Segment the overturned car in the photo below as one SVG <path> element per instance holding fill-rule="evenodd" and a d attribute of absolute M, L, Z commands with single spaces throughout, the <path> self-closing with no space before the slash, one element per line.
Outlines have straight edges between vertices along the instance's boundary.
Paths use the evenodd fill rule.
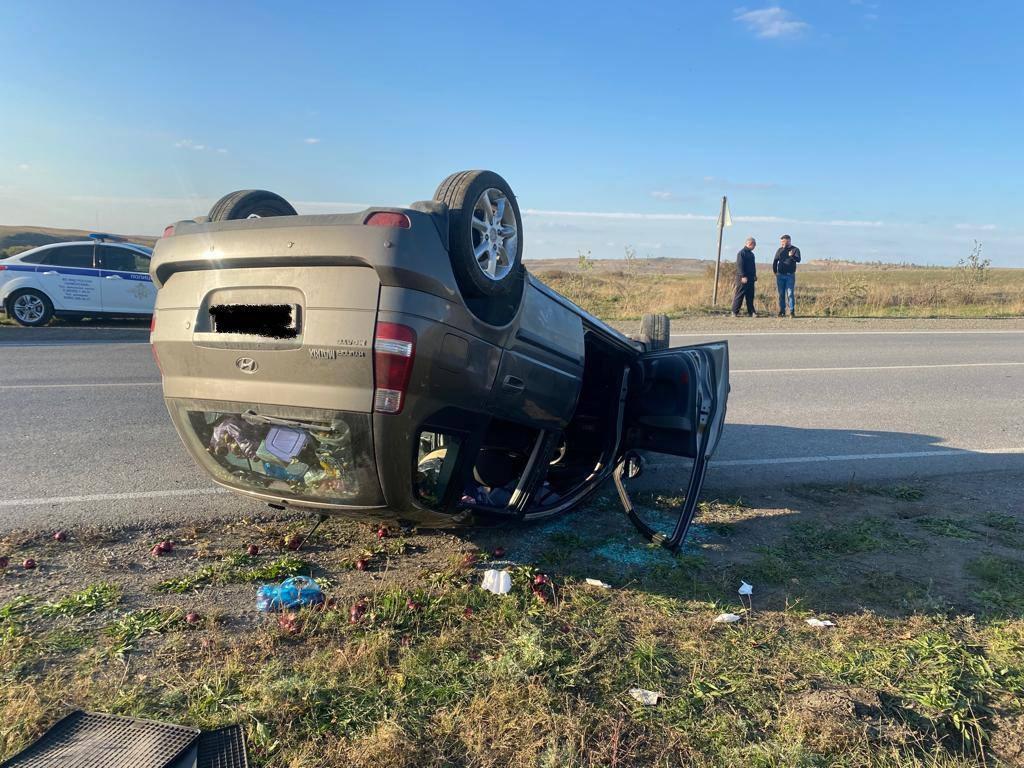
<path fill-rule="evenodd" d="M 668 317 L 646 316 L 639 337 L 630 338 L 595 318 L 530 275 L 522 266 L 523 232 L 519 207 L 507 182 L 492 171 L 464 171 L 444 179 L 431 201 L 348 214 L 300 216 L 282 197 L 262 190 L 237 191 L 216 202 L 209 216 L 170 225 L 155 248 L 150 275 L 158 288 L 151 338 L 170 415 L 187 449 L 218 485 L 273 504 L 397 519 L 443 528 L 485 517 L 535 521 L 569 510 L 613 475 L 627 512 L 644 533 L 672 549 L 679 547 L 692 518 L 710 457 L 722 433 L 729 387 L 727 342 L 669 349 Z M 640 451 L 670 454 L 690 460 L 685 502 L 670 523 L 658 524 L 635 511 L 622 481 L 641 470 Z"/>

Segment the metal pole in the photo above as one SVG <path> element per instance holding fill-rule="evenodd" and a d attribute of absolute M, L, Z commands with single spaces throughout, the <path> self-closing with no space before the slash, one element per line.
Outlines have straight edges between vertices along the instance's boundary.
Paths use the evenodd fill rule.
<path fill-rule="evenodd" d="M 723 196 L 720 214 L 718 222 L 719 224 L 717 253 L 712 306 L 717 306 L 719 279 L 722 245 L 725 213 L 727 197 Z"/>

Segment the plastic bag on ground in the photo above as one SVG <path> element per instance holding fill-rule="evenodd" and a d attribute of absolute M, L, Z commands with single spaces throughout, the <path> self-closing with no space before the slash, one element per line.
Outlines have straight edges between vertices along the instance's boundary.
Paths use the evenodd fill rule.
<path fill-rule="evenodd" d="M 297 576 L 287 579 L 278 585 L 266 584 L 260 586 L 257 591 L 257 609 L 263 612 L 276 611 L 311 605 L 318 605 L 324 603 L 324 595 L 319 585 L 311 578 L 303 576 Z"/>

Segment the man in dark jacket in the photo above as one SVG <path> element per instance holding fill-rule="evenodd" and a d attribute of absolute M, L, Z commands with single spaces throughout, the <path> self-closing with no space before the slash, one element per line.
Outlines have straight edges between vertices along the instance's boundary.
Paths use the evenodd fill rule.
<path fill-rule="evenodd" d="M 799 249 L 791 244 L 791 237 L 787 234 L 780 237 L 780 247 L 776 253 L 773 262 L 773 271 L 776 275 L 779 298 L 779 317 L 784 317 L 786 313 L 786 304 L 788 296 L 789 317 L 795 317 L 795 276 L 797 265 L 801 260 L 801 253 Z"/>
<path fill-rule="evenodd" d="M 753 251 L 756 246 L 756 240 L 751 237 L 746 240 L 745 247 L 738 252 L 736 263 L 736 282 L 735 293 L 732 308 L 732 316 L 736 318 L 745 299 L 748 317 L 757 317 L 754 305 L 754 301 L 756 277 L 756 269 L 755 256 Z"/>

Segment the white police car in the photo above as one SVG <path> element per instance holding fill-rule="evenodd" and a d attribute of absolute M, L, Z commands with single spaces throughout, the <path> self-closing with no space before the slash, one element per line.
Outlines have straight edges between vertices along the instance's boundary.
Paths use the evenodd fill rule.
<path fill-rule="evenodd" d="M 149 272 L 151 249 L 105 234 L 93 234 L 88 241 L 49 244 L 0 260 L 0 304 L 8 315 L 23 326 L 42 326 L 54 316 L 151 316 L 156 294 Z"/>

